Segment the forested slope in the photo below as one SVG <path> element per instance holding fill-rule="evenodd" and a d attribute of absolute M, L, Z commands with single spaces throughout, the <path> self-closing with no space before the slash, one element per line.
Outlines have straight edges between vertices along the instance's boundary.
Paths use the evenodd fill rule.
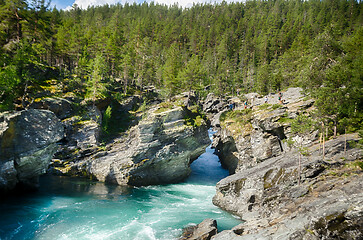
<path fill-rule="evenodd" d="M 94 101 L 100 98 L 110 97 L 118 99 L 141 90 L 146 86 L 155 85 L 167 97 L 188 90 L 195 90 L 203 96 L 212 91 L 218 94 L 233 94 L 254 91 L 264 94 L 285 89 L 290 86 L 302 86 L 317 99 L 317 105 L 323 114 L 333 116 L 339 120 L 348 117 L 357 124 L 361 121 L 363 88 L 363 45 L 363 5 L 361 1 L 351 0 L 290 0 L 248 1 L 244 3 L 197 4 L 190 8 L 182 9 L 176 5 L 168 6 L 153 3 L 116 5 L 93 7 L 83 10 L 74 5 L 71 11 L 61 11 L 49 8 L 49 4 L 45 0 L 22 1 L 0 0 L 0 69 L 0 109 L 25 108 L 28 103 L 48 95 L 74 94 L 83 99 Z"/>

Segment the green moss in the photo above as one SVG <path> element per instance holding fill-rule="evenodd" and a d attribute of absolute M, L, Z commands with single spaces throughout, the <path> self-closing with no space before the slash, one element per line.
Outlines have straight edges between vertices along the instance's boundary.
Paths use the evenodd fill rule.
<path fill-rule="evenodd" d="M 194 122 L 194 126 L 199 127 L 204 123 L 204 121 L 202 117 L 198 115 L 195 120 Z"/>
<path fill-rule="evenodd" d="M 271 108 L 273 109 L 271 110 L 275 110 L 282 107 L 282 105 L 278 104 L 273 104 Z"/>
<path fill-rule="evenodd" d="M 360 167 L 361 170 L 363 170 L 363 162 L 361 161 L 356 161 L 354 164 L 355 166 Z"/>
<path fill-rule="evenodd" d="M 356 169 L 358 169 L 363 170 L 363 161 L 359 160 L 345 164 L 345 167 L 353 170 Z"/>
<path fill-rule="evenodd" d="M 293 119 L 285 117 L 281 117 L 278 121 L 280 123 L 290 123 L 294 120 Z"/>
<path fill-rule="evenodd" d="M 264 189 L 268 189 L 268 188 L 272 187 L 271 183 L 267 181 L 271 174 L 272 174 L 273 170 L 274 169 L 269 169 L 271 170 L 268 170 L 265 174 L 263 178 L 264 180 Z"/>
<path fill-rule="evenodd" d="M 153 112 L 155 113 L 160 113 L 173 109 L 175 106 L 173 102 L 163 102 L 159 104 L 159 108 L 158 109 Z"/>
<path fill-rule="evenodd" d="M 259 110 L 264 110 L 270 107 L 271 105 L 272 104 L 265 103 L 259 106 L 258 107 Z"/>

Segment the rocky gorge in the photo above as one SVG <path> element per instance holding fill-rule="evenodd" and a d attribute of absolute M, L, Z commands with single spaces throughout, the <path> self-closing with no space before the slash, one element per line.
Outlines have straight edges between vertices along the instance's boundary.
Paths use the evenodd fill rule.
<path fill-rule="evenodd" d="M 248 109 L 240 106 L 233 112 L 226 110 L 233 99 L 226 100 L 215 113 L 217 119 L 213 121 L 218 132 L 215 136 L 213 143 L 223 165 L 229 170 L 232 175 L 220 181 L 216 187 L 216 194 L 212 200 L 215 205 L 240 217 L 245 222 L 230 230 L 224 231 L 206 239 L 345 239 L 359 239 L 363 238 L 362 179 L 362 149 L 356 146 L 360 137 L 356 134 L 351 134 L 330 139 L 323 148 L 317 130 L 311 129 L 301 134 L 292 131 L 294 119 L 309 114 L 314 111 L 313 99 L 307 98 L 300 93 L 301 89 L 295 89 L 289 88 L 284 94 L 284 103 L 278 102 L 277 95 L 268 95 L 269 102 L 265 105 L 262 97 L 256 99 L 256 94 L 249 94 L 245 96 L 249 103 Z M 219 106 L 219 98 L 216 105 L 208 101 L 205 110 L 210 112 L 211 106 Z M 295 123 L 302 125 L 306 123 L 297 121 Z"/>
<path fill-rule="evenodd" d="M 304 125 L 304 119 L 299 117 L 315 113 L 314 100 L 302 94 L 300 88 L 291 88 L 283 92 L 283 102 L 278 101 L 278 94 L 270 94 L 266 104 L 265 99 L 253 93 L 238 97 L 225 99 L 209 94 L 201 106 L 209 119 L 212 126 L 217 131 L 214 135 L 213 146 L 223 166 L 229 170 L 230 176 L 217 183 L 213 204 L 233 214 L 245 222 L 231 229 L 217 233 L 217 222 L 210 219 L 190 229 L 182 239 L 358 239 L 363 237 L 362 228 L 363 203 L 362 182 L 362 150 L 358 147 L 360 138 L 357 134 L 341 135 L 326 141 L 324 153 L 319 139 L 319 129 L 311 128 L 302 133 L 294 130 L 296 124 Z M 180 182 L 190 174 L 190 164 L 205 151 L 210 142 L 208 135 L 208 121 L 201 111 L 196 96 L 186 92 L 170 101 L 162 102 L 157 99 L 146 107 L 142 104 L 145 100 L 137 96 L 126 98 L 117 111 L 134 117 L 117 119 L 118 124 L 128 123 L 127 130 L 105 143 L 100 142 L 101 131 L 108 102 L 84 106 L 81 117 L 77 112 L 71 99 L 45 99 L 31 106 L 29 110 L 1 113 L 0 141 L 1 145 L 0 164 L 0 191 L 5 194 L 20 185 L 32 188 L 37 185 L 37 177 L 48 169 L 53 174 L 75 177 L 80 176 L 107 183 L 130 186 L 145 186 Z M 248 106 L 244 107 L 243 100 L 247 100 Z M 230 110 L 231 103 L 235 107 Z"/>

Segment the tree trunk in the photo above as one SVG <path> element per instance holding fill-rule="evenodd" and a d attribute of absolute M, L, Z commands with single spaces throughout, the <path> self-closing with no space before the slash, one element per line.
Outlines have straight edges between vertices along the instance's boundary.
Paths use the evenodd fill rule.
<path fill-rule="evenodd" d="M 299 155 L 298 168 L 298 185 L 300 185 L 301 179 L 301 154 L 299 151 Z M 301 149 L 300 150 L 301 152 Z"/>
<path fill-rule="evenodd" d="M 345 127 L 345 135 L 344 148 L 344 156 L 346 154 L 347 142 L 346 129 Z"/>
<path fill-rule="evenodd" d="M 324 124 L 322 121 L 322 132 L 323 140 L 322 138 L 323 142 L 323 151 L 322 149 L 323 153 L 323 161 L 325 157 L 325 145 L 324 130 Z"/>

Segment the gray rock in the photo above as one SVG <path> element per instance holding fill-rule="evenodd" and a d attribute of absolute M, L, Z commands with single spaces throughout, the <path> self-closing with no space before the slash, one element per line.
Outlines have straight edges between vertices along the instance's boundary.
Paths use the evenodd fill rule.
<path fill-rule="evenodd" d="M 208 94 L 203 104 L 203 111 L 208 114 L 213 113 L 211 114 L 215 114 L 227 109 L 228 105 L 227 101 L 222 98 L 216 96 L 212 93 Z"/>
<path fill-rule="evenodd" d="M 177 182 L 182 180 L 190 174 L 190 163 L 205 151 L 205 149 L 210 143 L 208 136 L 206 124 L 202 122 L 201 126 L 195 127 L 186 125 L 184 120 L 188 112 L 185 108 L 179 107 L 170 109 L 155 108 L 148 111 L 140 122 L 129 130 L 128 134 L 114 142 L 106 156 L 95 155 L 72 164 L 70 169 L 69 174 L 83 175 L 86 174 L 94 179 L 101 181 L 113 183 L 121 185 L 133 185 L 137 186 Z"/>
<path fill-rule="evenodd" d="M 241 171 L 248 168 L 253 167 L 269 158 L 278 156 L 289 150 L 290 146 L 284 141 L 290 138 L 296 141 L 300 141 L 304 145 L 308 144 L 317 139 L 317 131 L 312 132 L 307 134 L 303 137 L 299 137 L 291 133 L 291 121 L 293 117 L 310 110 L 312 107 L 313 100 L 302 100 L 303 95 L 299 93 L 300 89 L 288 89 L 285 96 L 289 101 L 289 103 L 277 105 L 271 105 L 257 106 L 258 99 L 254 100 L 255 105 L 253 105 L 250 118 L 245 125 L 240 127 L 240 132 L 236 131 L 233 121 L 231 126 L 229 122 L 225 121 L 222 126 L 219 124 L 218 132 L 213 140 L 213 145 L 216 149 L 217 154 L 219 155 L 222 165 L 226 167 L 230 173 Z M 236 111 L 245 111 L 237 108 Z M 276 96 L 276 104 L 279 103 Z M 247 97 L 255 96 L 251 94 Z M 215 117 L 221 117 L 216 114 Z"/>
<path fill-rule="evenodd" d="M 29 108 L 38 109 L 43 109 L 52 111 L 59 119 L 64 119 L 69 117 L 72 115 L 73 111 L 72 103 L 68 100 L 61 98 L 53 97 L 55 98 L 46 98 L 41 100 L 37 102 L 33 102 L 29 107 Z"/>
<path fill-rule="evenodd" d="M 344 144 L 344 135 L 326 143 L 327 152 L 326 157 L 327 161 L 323 161 L 317 145 L 312 144 L 308 146 L 310 157 L 302 157 L 301 165 L 300 184 L 298 184 L 299 175 L 298 154 L 295 149 L 278 156 L 270 158 L 251 168 L 241 171 L 222 180 L 217 185 L 217 192 L 213 199 L 214 204 L 241 217 L 246 222 L 230 230 L 218 234 L 212 239 L 357 239 L 363 238 L 362 204 L 363 198 L 363 170 L 353 166 L 362 156 L 362 149 L 348 149 L 345 155 L 342 151 Z M 348 140 L 356 139 L 357 135 L 348 135 Z"/>
<path fill-rule="evenodd" d="M 182 238 L 181 236 L 180 240 L 210 240 L 213 236 L 217 234 L 217 224 L 216 220 L 207 218 L 209 219 L 204 219 L 201 223 L 196 226 L 186 228 L 183 233 Z"/>
<path fill-rule="evenodd" d="M 102 115 L 98 108 L 94 106 L 87 106 L 87 112 L 85 118 L 89 120 L 81 121 L 78 117 L 73 117 L 63 120 L 63 124 L 65 128 L 66 134 L 65 138 L 68 147 L 74 146 L 80 149 L 84 150 L 88 148 L 97 146 L 99 138 L 101 131 Z"/>
<path fill-rule="evenodd" d="M 55 143 L 64 137 L 64 129 L 58 118 L 51 111 L 45 110 L 38 110 L 33 109 L 17 112 L 6 112 L 0 114 L 0 192 L 6 192 L 12 189 L 19 183 L 30 187 L 37 186 L 38 176 L 46 171 L 50 161 L 57 148 Z"/>

